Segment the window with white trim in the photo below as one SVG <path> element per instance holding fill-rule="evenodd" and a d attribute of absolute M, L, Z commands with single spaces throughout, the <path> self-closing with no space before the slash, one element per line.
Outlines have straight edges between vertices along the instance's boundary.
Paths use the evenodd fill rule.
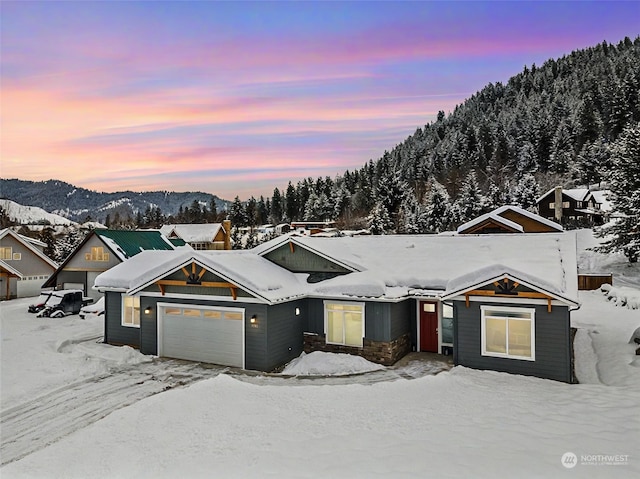
<path fill-rule="evenodd" d="M 325 314 L 324 321 L 324 326 L 327 343 L 358 347 L 363 347 L 364 327 L 364 303 L 329 302 L 325 300 L 324 305 Z"/>
<path fill-rule="evenodd" d="M 85 261 L 108 262 L 109 260 L 109 253 L 104 251 L 104 247 L 98 246 L 100 247 L 92 247 L 90 252 L 85 253 Z"/>
<path fill-rule="evenodd" d="M 12 247 L 0 247 L 0 260 L 13 260 Z"/>
<path fill-rule="evenodd" d="M 531 308 L 481 306 L 481 329 L 482 355 L 514 359 L 535 360 L 535 309 Z"/>
<path fill-rule="evenodd" d="M 130 327 L 140 327 L 140 299 L 139 297 L 123 295 L 122 300 L 123 309 L 122 312 L 122 325 Z"/>

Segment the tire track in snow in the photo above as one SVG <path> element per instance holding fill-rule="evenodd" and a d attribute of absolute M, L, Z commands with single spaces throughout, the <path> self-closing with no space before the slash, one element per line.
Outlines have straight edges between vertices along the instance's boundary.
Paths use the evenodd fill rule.
<path fill-rule="evenodd" d="M 102 375 L 76 382 L 14 407 L 2 412 L 0 418 L 1 430 L 0 456 L 2 465 L 15 461 L 101 419 L 114 411 L 132 404 L 142 399 L 169 389 L 186 385 L 202 379 L 214 377 L 229 368 L 204 366 L 199 364 L 172 360 L 156 360 L 149 363 L 145 363 L 115 371 L 108 375 Z"/>

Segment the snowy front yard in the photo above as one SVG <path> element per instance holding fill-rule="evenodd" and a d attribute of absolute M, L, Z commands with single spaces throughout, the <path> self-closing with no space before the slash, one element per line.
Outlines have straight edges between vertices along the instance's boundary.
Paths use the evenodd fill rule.
<path fill-rule="evenodd" d="M 424 477 L 495 477 L 506 473 L 520 477 L 637 477 L 640 472 L 640 364 L 628 339 L 640 322 L 639 311 L 614 306 L 600 291 L 581 294 L 582 309 L 574 313 L 574 324 L 581 328 L 576 348 L 578 371 L 584 384 L 572 385 L 533 378 L 461 368 L 412 380 L 401 379 L 373 384 L 317 385 L 310 381 L 301 386 L 298 378 L 248 378 L 244 380 L 223 374 L 188 386 L 157 394 L 120 409 L 46 447 L 2 468 L 2 479 L 30 477 L 88 478 L 93 477 Z M 73 347 L 74 339 L 99 336 L 101 319 L 80 320 L 75 316 L 59 320 L 38 320 L 20 312 L 29 302 L 19 300 L 2 304 L 2 413 L 31 397 L 120 365 L 144 365 L 149 359 L 128 348 L 116 348 L 89 342 Z M 563 466 L 560 458 L 568 452 L 576 454 L 578 463 L 572 470 Z M 323 368 L 311 361 L 307 368 Z M 305 374 L 298 363 L 296 374 Z"/>

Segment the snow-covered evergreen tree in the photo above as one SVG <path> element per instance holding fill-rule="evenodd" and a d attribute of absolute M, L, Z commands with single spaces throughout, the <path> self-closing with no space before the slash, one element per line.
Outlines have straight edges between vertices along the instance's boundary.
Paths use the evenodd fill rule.
<path fill-rule="evenodd" d="M 388 233 L 392 229 L 393 225 L 389 214 L 385 206 L 379 201 L 374 207 L 368 219 L 368 226 L 371 233 L 375 235 L 380 235 Z"/>
<path fill-rule="evenodd" d="M 58 241 L 55 246 L 54 260 L 60 264 L 65 261 L 70 254 L 73 253 L 78 246 L 85 238 L 86 234 L 76 228 L 72 228 L 67 235 Z"/>
<path fill-rule="evenodd" d="M 480 215 L 486 200 L 482 194 L 476 177 L 475 171 L 471 170 L 463 182 L 461 190 L 456 202 L 458 215 L 457 222 L 465 222 L 475 218 Z"/>
<path fill-rule="evenodd" d="M 527 172 L 520 180 L 516 186 L 514 193 L 514 204 L 524 209 L 529 209 L 535 206 L 537 203 L 536 201 L 540 194 L 539 186 L 536 179 L 533 174 Z"/>
<path fill-rule="evenodd" d="M 434 233 L 439 233 L 447 230 L 452 222 L 452 215 L 450 198 L 445 188 L 432 177 L 429 181 L 428 193 L 425 199 L 426 204 L 424 214 L 425 230 Z"/>
<path fill-rule="evenodd" d="M 618 139 L 611 145 L 611 152 L 613 163 L 613 168 L 610 179 L 610 189 L 612 193 L 612 211 L 614 219 L 607 225 L 598 231 L 598 236 L 610 238 L 599 249 L 604 252 L 623 251 L 631 263 L 637 262 L 640 256 L 640 122 L 634 125 L 626 127 Z"/>

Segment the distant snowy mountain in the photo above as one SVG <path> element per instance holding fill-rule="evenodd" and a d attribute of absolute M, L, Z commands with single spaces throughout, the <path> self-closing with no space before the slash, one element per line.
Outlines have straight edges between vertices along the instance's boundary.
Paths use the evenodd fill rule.
<path fill-rule="evenodd" d="M 194 201 L 201 205 L 210 205 L 214 200 L 218 211 L 224 211 L 230 206 L 229 202 L 209 193 L 199 192 L 171 192 L 167 191 L 141 192 L 126 191 L 110 193 L 98 192 L 78 187 L 59 180 L 52 180 L 36 182 L 17 179 L 0 179 L 0 189 L 3 197 L 22 204 L 29 203 L 40 207 L 47 211 L 60 215 L 77 222 L 84 222 L 88 219 L 104 223 L 108 215 L 113 218 L 117 215 L 124 219 L 128 217 L 134 218 L 139 213 L 143 213 L 149 208 L 160 208 L 163 214 L 170 215 L 175 215 L 182 209 L 187 208 L 192 205 Z"/>
<path fill-rule="evenodd" d="M 75 223 L 68 219 L 59 215 L 48 212 L 41 208 L 33 206 L 25 206 L 10 200 L 4 199 L 0 199 L 0 207 L 11 220 L 25 225 L 30 224 L 39 224 L 48 223 L 52 225 L 71 225 Z"/>

